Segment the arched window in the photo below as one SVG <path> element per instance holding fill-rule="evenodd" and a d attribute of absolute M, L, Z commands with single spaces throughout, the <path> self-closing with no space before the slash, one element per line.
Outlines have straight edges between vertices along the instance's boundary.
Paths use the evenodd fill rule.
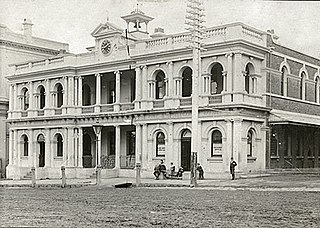
<path fill-rule="evenodd" d="M 84 84 L 83 87 L 83 92 L 82 96 L 83 102 L 82 101 L 83 106 L 88 106 L 92 104 L 91 101 L 91 89 L 89 85 L 88 84 Z"/>
<path fill-rule="evenodd" d="M 56 100 L 57 98 L 57 107 L 60 108 L 63 104 L 63 88 L 61 84 L 60 83 L 56 85 L 57 96 Z"/>
<path fill-rule="evenodd" d="M 158 132 L 156 135 L 156 156 L 159 157 L 164 157 L 165 155 L 165 136 L 163 132 Z"/>
<path fill-rule="evenodd" d="M 62 134 L 56 134 L 56 144 L 57 142 L 56 151 L 56 156 L 58 157 L 62 157 L 63 155 L 63 139 L 61 135 Z"/>
<path fill-rule="evenodd" d="M 165 76 L 163 72 L 161 71 L 159 71 L 156 76 L 156 99 L 161 99 L 166 95 L 165 80 Z"/>
<path fill-rule="evenodd" d="M 248 157 L 252 157 L 253 153 L 253 136 L 254 134 L 252 129 L 250 129 L 247 134 L 247 155 Z"/>
<path fill-rule="evenodd" d="M 29 146 L 28 137 L 25 135 L 23 135 L 22 137 L 22 141 L 23 147 L 22 145 L 23 152 L 23 156 L 28 156 L 28 150 Z"/>
<path fill-rule="evenodd" d="M 282 67 L 281 71 L 281 75 L 280 88 L 280 95 L 285 96 L 286 96 L 285 89 L 285 83 L 287 79 L 287 73 L 288 75 L 287 71 L 288 72 L 286 67 Z"/>
<path fill-rule="evenodd" d="M 188 68 L 185 68 L 182 74 L 182 97 L 190 97 L 192 93 L 192 71 L 190 67 L 186 67 Z"/>
<path fill-rule="evenodd" d="M 219 130 L 215 130 L 212 132 L 211 139 L 211 156 L 222 156 L 222 135 L 220 131 Z"/>
<path fill-rule="evenodd" d="M 305 83 L 306 76 L 305 72 L 303 72 L 301 73 L 300 88 L 300 99 L 304 100 L 305 98 L 305 90 L 306 92 L 305 87 L 306 86 Z"/>
<path fill-rule="evenodd" d="M 223 77 L 222 73 L 223 69 L 221 65 L 221 64 L 218 63 L 214 65 L 211 70 L 211 94 L 220 94 L 223 90 L 223 86 L 224 80 L 223 82 Z"/>
<path fill-rule="evenodd" d="M 39 108 L 42 109 L 45 107 L 45 88 L 42 86 L 40 86 L 39 89 L 39 97 L 40 95 L 39 104 Z"/>
<path fill-rule="evenodd" d="M 245 81 L 245 90 L 248 94 L 251 93 L 255 93 L 256 88 L 255 87 L 256 82 L 256 78 L 251 76 L 254 74 L 254 68 L 252 64 L 250 63 L 249 62 L 246 66 L 245 71 L 245 75 L 244 73 L 245 78 L 244 83 Z"/>
<path fill-rule="evenodd" d="M 29 92 L 27 88 L 24 88 L 22 91 L 22 108 L 23 110 L 27 110 L 29 107 Z"/>

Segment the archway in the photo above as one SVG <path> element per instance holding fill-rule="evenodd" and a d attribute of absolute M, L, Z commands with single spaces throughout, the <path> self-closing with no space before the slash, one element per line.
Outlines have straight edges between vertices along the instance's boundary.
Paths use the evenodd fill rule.
<path fill-rule="evenodd" d="M 91 138 L 89 134 L 85 134 L 83 137 L 83 168 L 92 168 L 92 161 L 93 157 L 91 151 Z"/>
<path fill-rule="evenodd" d="M 192 93 L 192 69 L 190 67 L 186 67 L 183 71 L 182 76 L 182 97 L 190 97 Z"/>
<path fill-rule="evenodd" d="M 45 138 L 43 134 L 41 134 L 37 137 L 37 141 L 39 145 L 39 167 L 44 167 L 45 165 Z"/>
<path fill-rule="evenodd" d="M 181 166 L 183 167 L 184 171 L 190 171 L 191 150 L 191 131 L 187 129 L 186 129 L 182 131 L 181 138 Z"/>
<path fill-rule="evenodd" d="M 222 65 L 218 63 L 217 63 L 212 67 L 211 72 L 211 94 L 220 94 L 223 90 L 223 86 L 224 80 L 223 82 L 223 77 L 222 73 L 223 69 Z"/>

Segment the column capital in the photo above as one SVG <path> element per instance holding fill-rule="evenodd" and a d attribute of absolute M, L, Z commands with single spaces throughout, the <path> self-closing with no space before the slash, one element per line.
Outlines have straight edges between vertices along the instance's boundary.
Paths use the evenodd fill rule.
<path fill-rule="evenodd" d="M 209 77 L 213 75 L 210 73 L 204 73 L 200 76 L 207 77 Z"/>
<path fill-rule="evenodd" d="M 101 74 L 99 73 L 95 73 L 95 77 L 101 77 Z"/>
<path fill-rule="evenodd" d="M 115 72 L 114 70 L 114 74 L 120 74 L 121 76 L 122 72 L 120 70 L 116 70 Z"/>
<path fill-rule="evenodd" d="M 235 54 L 233 52 L 229 52 L 225 54 L 225 57 L 231 57 Z"/>
<path fill-rule="evenodd" d="M 168 61 L 170 62 L 166 62 L 166 65 L 173 65 L 173 61 Z"/>
<path fill-rule="evenodd" d="M 222 76 L 226 76 L 227 75 L 227 71 L 222 71 Z"/>

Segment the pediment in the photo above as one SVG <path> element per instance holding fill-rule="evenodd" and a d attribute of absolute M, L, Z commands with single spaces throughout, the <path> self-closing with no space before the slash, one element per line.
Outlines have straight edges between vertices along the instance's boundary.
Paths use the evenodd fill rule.
<path fill-rule="evenodd" d="M 101 24 L 97 26 L 91 34 L 92 36 L 96 38 L 99 37 L 106 37 L 111 36 L 115 34 L 122 34 L 123 30 L 117 26 L 109 22 L 104 23 L 106 24 Z"/>

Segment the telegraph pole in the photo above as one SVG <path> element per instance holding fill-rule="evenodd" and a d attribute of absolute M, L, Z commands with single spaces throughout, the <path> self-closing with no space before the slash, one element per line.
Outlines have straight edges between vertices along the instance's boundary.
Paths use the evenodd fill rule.
<path fill-rule="evenodd" d="M 201 59 L 200 55 L 201 47 L 202 32 L 204 19 L 204 13 L 203 0 L 187 0 L 187 4 L 186 21 L 187 29 L 191 31 L 192 35 L 191 43 L 193 52 L 193 64 L 192 87 L 192 130 L 191 153 L 191 166 L 190 187 L 197 187 L 196 175 L 197 153 L 201 152 L 200 151 L 199 133 L 199 115 L 198 111 L 199 105 L 199 80 L 201 76 Z"/>

